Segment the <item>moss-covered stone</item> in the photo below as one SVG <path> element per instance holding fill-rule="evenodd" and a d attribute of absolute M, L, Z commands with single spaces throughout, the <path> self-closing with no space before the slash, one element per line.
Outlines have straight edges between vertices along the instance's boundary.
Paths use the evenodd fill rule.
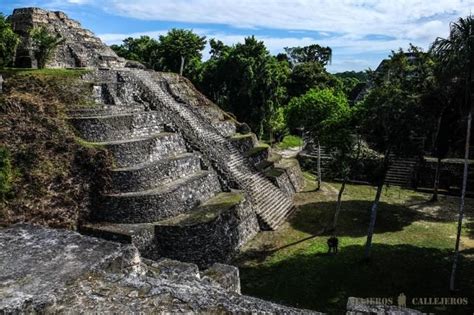
<path fill-rule="evenodd" d="M 239 193 L 231 193 L 225 192 L 219 194 L 215 197 L 210 199 L 206 202 L 199 206 L 196 210 L 186 214 L 179 215 L 170 219 L 159 222 L 159 225 L 169 225 L 188 226 L 203 223 L 210 222 L 217 218 L 221 213 L 229 210 L 236 206 L 243 201 L 243 196 Z"/>
<path fill-rule="evenodd" d="M 259 145 L 253 148 L 248 151 L 247 150 L 246 156 L 248 157 L 252 157 L 257 155 L 263 152 L 263 151 L 267 151 L 269 148 L 269 146 L 265 144 L 259 144 Z"/>
<path fill-rule="evenodd" d="M 285 170 L 284 170 L 280 168 L 273 168 L 266 171 L 265 170 L 265 175 L 269 177 L 278 177 L 285 173 Z"/>
<path fill-rule="evenodd" d="M 236 140 L 237 141 L 243 139 L 252 138 L 252 134 L 251 133 L 243 134 L 239 133 L 235 133 L 230 139 L 232 140 Z"/>

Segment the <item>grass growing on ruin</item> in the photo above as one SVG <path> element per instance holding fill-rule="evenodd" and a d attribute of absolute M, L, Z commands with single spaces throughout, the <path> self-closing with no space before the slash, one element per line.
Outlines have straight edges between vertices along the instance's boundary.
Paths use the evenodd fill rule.
<path fill-rule="evenodd" d="M 336 314 L 343 314 L 349 296 L 391 298 L 396 302 L 396 297 L 402 292 L 406 294 L 410 303 L 412 297 L 438 297 L 451 296 L 447 289 L 456 231 L 456 215 L 459 201 L 452 197 L 442 197 L 438 203 L 429 203 L 429 195 L 393 187 L 385 189 L 380 205 L 374 237 L 373 259 L 368 263 L 362 261 L 369 217 L 369 209 L 376 189 L 362 185 L 349 185 L 343 199 L 343 208 L 339 221 L 338 235 L 340 243 L 340 252 L 336 255 L 327 255 L 326 235 L 321 235 L 322 230 L 331 219 L 333 214 L 338 184 L 325 184 L 321 191 L 308 191 L 298 194 L 295 199 L 298 209 L 289 222 L 278 231 L 261 233 L 246 247 L 244 252 L 236 261 L 240 268 L 243 293 L 268 299 L 284 304 Z M 468 200 L 466 207 L 468 211 L 462 241 L 463 254 L 458 278 L 460 290 L 455 296 L 469 297 L 474 303 L 474 200 Z M 455 314 L 465 312 L 468 308 L 451 307 L 414 307 L 426 311 Z"/>
<path fill-rule="evenodd" d="M 286 135 L 281 142 L 277 144 L 277 147 L 281 149 L 285 149 L 297 147 L 301 147 L 303 145 L 303 141 L 300 137 L 292 135 Z"/>
<path fill-rule="evenodd" d="M 18 75 L 25 76 L 53 77 L 60 78 L 79 77 L 89 72 L 89 70 L 85 69 L 52 69 L 48 68 L 44 69 L 36 69 L 14 68 L 6 68 L 4 69 L 0 69 L 0 74 L 1 74 L 7 77 Z"/>
<path fill-rule="evenodd" d="M 90 86 L 75 77 L 70 76 L 72 70 L 46 70 L 34 71 L 35 75 L 25 75 L 17 73 L 6 78 L 0 100 L 0 226 L 20 222 L 27 222 L 55 227 L 76 228 L 79 222 L 87 217 L 91 200 L 100 187 L 107 187 L 107 167 L 113 164 L 110 155 L 103 147 L 78 140 L 66 119 L 68 108 L 90 102 Z"/>

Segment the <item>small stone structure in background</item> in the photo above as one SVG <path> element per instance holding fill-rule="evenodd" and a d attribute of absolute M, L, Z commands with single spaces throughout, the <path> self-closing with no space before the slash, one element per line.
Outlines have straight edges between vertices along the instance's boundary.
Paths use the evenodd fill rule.
<path fill-rule="evenodd" d="M 31 39 L 29 33 L 32 28 L 39 27 L 45 27 L 53 34 L 57 35 L 66 40 L 56 50 L 54 55 L 48 63 L 46 67 L 53 68 L 75 68 L 79 67 L 94 68 L 104 68 L 123 67 L 126 62 L 123 58 L 118 57 L 112 49 L 106 45 L 90 31 L 82 28 L 80 23 L 69 18 L 62 12 L 52 12 L 37 8 L 24 8 L 20 9 L 15 9 L 9 19 L 14 31 L 20 35 L 21 41 L 17 51 L 17 55 L 15 59 L 15 66 L 22 68 L 37 68 L 37 62 L 32 47 Z"/>

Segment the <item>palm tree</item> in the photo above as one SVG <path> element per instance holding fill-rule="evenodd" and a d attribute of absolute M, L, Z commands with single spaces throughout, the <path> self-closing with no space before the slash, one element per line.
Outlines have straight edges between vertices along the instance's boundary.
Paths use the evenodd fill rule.
<path fill-rule="evenodd" d="M 467 126 L 465 147 L 464 166 L 461 199 L 459 210 L 456 242 L 449 287 L 452 292 L 455 288 L 455 279 L 459 255 L 459 250 L 461 233 L 464 213 L 464 205 L 467 182 L 470 138 L 473 107 L 472 83 L 474 67 L 474 17 L 471 15 L 465 18 L 461 18 L 455 23 L 451 23 L 450 28 L 450 34 L 447 39 L 439 38 L 433 43 L 432 51 L 444 68 L 444 75 L 451 77 L 450 84 L 464 84 L 464 100 L 463 109 L 467 111 Z"/>
<path fill-rule="evenodd" d="M 35 56 L 37 60 L 38 66 L 41 69 L 45 67 L 47 63 L 53 55 L 54 52 L 58 46 L 64 43 L 65 39 L 61 38 L 59 34 L 55 36 L 49 33 L 47 27 L 36 27 L 30 30 L 30 35 L 35 53 Z"/>

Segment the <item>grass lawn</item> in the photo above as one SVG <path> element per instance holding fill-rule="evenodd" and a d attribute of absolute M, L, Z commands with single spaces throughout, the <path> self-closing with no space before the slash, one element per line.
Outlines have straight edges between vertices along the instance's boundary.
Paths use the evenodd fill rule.
<path fill-rule="evenodd" d="M 468 200 L 466 206 L 467 214 L 462 241 L 462 254 L 458 277 L 459 292 L 453 296 L 469 297 L 470 306 L 459 307 L 451 306 L 419 307 L 411 304 L 411 297 L 451 297 L 448 288 L 452 251 L 455 242 L 458 199 L 444 196 L 436 203 L 429 203 L 429 195 L 393 187 L 384 190 L 379 209 L 373 242 L 372 260 L 368 263 L 362 261 L 369 218 L 369 209 L 376 190 L 372 187 L 360 185 L 348 185 L 345 193 L 337 231 L 340 247 L 338 255 L 327 255 L 326 235 L 319 234 L 331 219 L 335 208 L 335 201 L 339 183 L 324 184 L 322 191 L 308 191 L 298 194 L 295 198 L 298 209 L 289 221 L 277 231 L 261 233 L 245 247 L 243 252 L 235 261 L 240 268 L 243 293 L 302 308 L 312 309 L 333 314 L 344 314 L 348 297 L 392 298 L 395 304 L 398 295 L 403 292 L 407 297 L 407 306 L 428 312 L 458 314 L 472 314 L 474 307 L 474 200 Z M 311 183 L 310 190 L 315 187 Z"/>

